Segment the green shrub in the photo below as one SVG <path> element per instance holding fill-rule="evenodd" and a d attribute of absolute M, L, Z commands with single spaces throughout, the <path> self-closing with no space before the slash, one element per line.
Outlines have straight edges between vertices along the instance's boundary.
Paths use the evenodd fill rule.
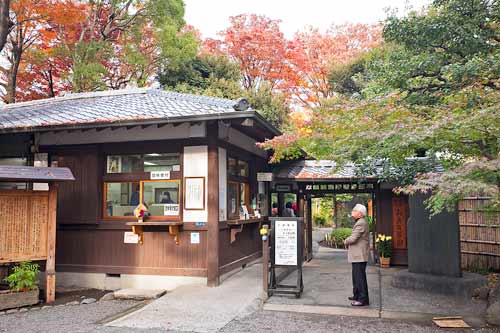
<path fill-rule="evenodd" d="M 352 233 L 352 229 L 350 228 L 337 228 L 339 229 L 334 229 L 331 233 L 326 235 L 325 237 L 325 241 L 331 246 L 337 248 L 345 248 L 344 244 L 344 240 L 349 237 Z"/>
<path fill-rule="evenodd" d="M 26 291 L 31 290 L 37 287 L 38 282 L 36 278 L 39 271 L 39 265 L 28 261 L 21 263 L 13 268 L 13 273 L 8 276 L 5 280 L 9 285 L 9 289 L 17 291 Z"/>
<path fill-rule="evenodd" d="M 326 218 L 323 216 L 316 216 L 315 219 L 315 224 L 320 226 L 324 226 L 326 223 Z"/>

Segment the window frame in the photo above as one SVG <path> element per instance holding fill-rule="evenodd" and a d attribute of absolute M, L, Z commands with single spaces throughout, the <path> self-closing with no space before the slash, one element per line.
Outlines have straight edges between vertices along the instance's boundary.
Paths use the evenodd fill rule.
<path fill-rule="evenodd" d="M 120 151 L 108 150 L 103 153 L 101 161 L 102 171 L 101 177 L 102 191 L 102 201 L 101 218 L 105 221 L 117 221 L 128 222 L 136 220 L 135 216 L 108 216 L 106 204 L 107 198 L 107 183 L 138 183 L 140 187 L 139 194 L 139 202 L 142 202 L 143 194 L 143 182 L 178 182 L 179 185 L 178 190 L 181 196 L 183 192 L 183 186 L 182 182 L 183 176 L 183 154 L 181 146 L 180 151 L 176 150 L 165 151 L 158 149 L 149 149 L 139 153 L 132 151 Z M 170 171 L 170 179 L 151 179 L 151 172 L 134 172 L 112 173 L 107 173 L 107 156 L 114 155 L 140 155 L 142 156 L 153 153 L 164 154 L 177 154 L 179 158 L 180 171 Z M 179 214 L 176 216 L 148 216 L 146 220 L 161 222 L 182 221 L 183 217 L 183 203 L 179 199 Z"/>
<path fill-rule="evenodd" d="M 182 200 L 181 199 L 183 194 L 182 188 L 181 179 L 163 179 L 161 180 L 146 180 L 140 181 L 139 202 L 145 202 L 143 201 L 144 191 L 144 183 L 149 182 L 177 182 L 178 184 L 178 196 L 179 214 L 175 216 L 156 216 L 150 215 L 152 216 L 147 216 L 147 220 L 156 221 L 169 220 L 167 221 L 175 220 L 179 220 L 182 214 L 183 208 Z"/>
<path fill-rule="evenodd" d="M 251 160 L 239 157 L 234 155 L 228 154 L 226 166 L 228 171 L 227 172 L 227 188 L 229 188 L 230 184 L 235 184 L 237 188 L 236 195 L 237 210 L 235 214 L 231 214 L 229 210 L 230 204 L 230 198 L 227 194 L 227 220 L 238 220 L 240 219 L 241 195 L 241 185 L 243 184 L 244 188 L 245 200 L 244 206 L 245 205 L 250 215 L 254 213 L 253 209 L 251 205 L 251 196 L 252 194 L 251 187 L 252 165 Z M 229 174 L 229 160 L 231 159 L 235 160 L 237 167 L 241 161 L 247 163 L 248 172 L 248 176 L 234 175 Z M 226 192 L 229 193 L 228 189 Z"/>

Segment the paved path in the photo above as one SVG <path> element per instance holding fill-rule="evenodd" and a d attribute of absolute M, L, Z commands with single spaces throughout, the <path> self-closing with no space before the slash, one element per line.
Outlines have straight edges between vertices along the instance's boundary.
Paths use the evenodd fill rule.
<path fill-rule="evenodd" d="M 442 315 L 457 315 L 464 316 L 473 326 L 480 326 L 484 324 L 483 318 L 486 308 L 486 301 L 469 300 L 419 291 L 400 289 L 392 287 L 390 283 L 392 274 L 398 271 L 398 268 L 380 269 L 374 266 L 368 266 L 367 275 L 369 288 L 370 306 L 366 308 L 351 308 L 347 297 L 352 295 L 351 268 L 347 261 L 346 251 L 320 247 L 313 260 L 305 264 L 303 273 L 304 283 L 304 293 L 300 299 L 284 296 L 272 296 L 264 306 L 264 310 L 283 311 L 337 315 L 357 316 L 429 321 L 433 316 Z M 293 284 L 296 278 L 293 273 L 283 282 Z"/>
<path fill-rule="evenodd" d="M 124 317 L 109 323 L 108 326 L 126 328 L 161 329 L 196 332 L 214 332 L 220 329 L 234 319 L 243 317 L 254 312 L 260 308 L 262 301 L 261 264 L 254 264 L 235 274 L 225 281 L 218 288 L 211 288 L 200 286 L 188 286 L 178 288 L 139 310 Z"/>
<path fill-rule="evenodd" d="M 354 317 L 310 314 L 287 312 L 259 311 L 247 317 L 235 320 L 222 329 L 222 332 L 232 333 L 237 332 L 256 332 L 289 333 L 322 332 L 326 333 L 335 332 L 341 332 L 352 333 L 356 332 L 391 333 L 402 332 L 406 333 L 455 332 L 470 332 L 470 330 L 451 330 L 439 329 L 430 323 L 422 323 L 406 321 L 398 321 L 373 318 Z M 499 332 L 498 328 L 489 328 L 487 329 L 474 330 L 474 332 Z"/>

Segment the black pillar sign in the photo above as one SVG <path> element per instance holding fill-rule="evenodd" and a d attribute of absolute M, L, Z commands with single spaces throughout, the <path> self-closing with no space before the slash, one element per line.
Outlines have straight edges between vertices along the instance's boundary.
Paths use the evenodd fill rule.
<path fill-rule="evenodd" d="M 302 230 L 303 218 L 285 217 L 278 217 L 274 218 L 270 218 L 271 224 L 271 266 L 268 293 L 269 295 L 281 293 L 282 294 L 294 294 L 298 299 L 303 289 L 302 269 L 303 257 L 302 251 L 303 247 L 302 241 L 303 239 Z M 296 285 L 284 285 L 279 283 L 275 268 L 292 268 L 297 271 L 297 281 Z"/>

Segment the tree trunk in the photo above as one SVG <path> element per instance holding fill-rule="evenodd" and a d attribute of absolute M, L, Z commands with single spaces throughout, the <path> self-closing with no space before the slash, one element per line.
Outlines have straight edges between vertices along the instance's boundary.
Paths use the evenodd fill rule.
<path fill-rule="evenodd" d="M 17 76 L 21 59 L 22 53 L 22 46 L 18 45 L 15 41 L 12 41 L 12 52 L 10 60 L 11 65 L 7 72 L 7 83 L 5 89 L 6 89 L 6 93 L 4 98 L 4 102 L 8 104 L 11 103 L 15 103 L 16 98 Z"/>
<path fill-rule="evenodd" d="M 10 0 L 0 0 L 0 51 L 2 51 L 6 43 L 8 34 L 9 34 L 11 26 L 11 22 L 9 16 L 9 14 Z"/>

